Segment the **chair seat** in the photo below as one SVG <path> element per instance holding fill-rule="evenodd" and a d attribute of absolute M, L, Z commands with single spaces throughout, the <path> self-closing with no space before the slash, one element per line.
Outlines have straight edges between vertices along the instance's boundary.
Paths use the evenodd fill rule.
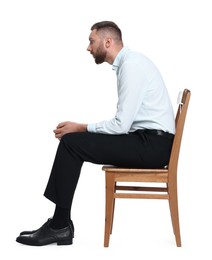
<path fill-rule="evenodd" d="M 151 172 L 158 173 L 165 173 L 169 171 L 165 168 L 159 169 L 149 169 L 133 168 L 122 168 L 111 165 L 104 165 L 102 168 L 103 171 L 107 170 L 109 173 L 109 171 L 116 172 L 126 172 L 130 173 L 128 172 L 137 173 L 153 173 Z"/>
<path fill-rule="evenodd" d="M 168 181 L 168 169 L 146 169 L 126 168 L 119 168 L 114 166 L 106 165 L 102 167 L 102 170 L 106 172 L 115 174 L 115 181 L 120 182 L 130 181 L 135 182 L 162 182 L 167 183 Z"/>

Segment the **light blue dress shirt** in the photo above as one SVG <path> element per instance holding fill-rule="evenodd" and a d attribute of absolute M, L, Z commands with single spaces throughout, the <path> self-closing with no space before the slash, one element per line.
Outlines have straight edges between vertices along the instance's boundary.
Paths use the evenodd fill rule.
<path fill-rule="evenodd" d="M 175 132 L 175 120 L 172 105 L 166 88 L 160 73 L 153 63 L 145 56 L 140 53 L 132 51 L 128 47 L 123 47 L 116 57 L 113 63 L 113 68 L 116 72 L 117 78 L 117 83 L 118 97 L 117 110 L 114 118 L 94 124 L 88 124 L 87 129 L 90 132 L 108 134 L 126 134 L 130 132 L 133 132 L 139 129 L 153 129 L 162 130 L 174 134 Z"/>

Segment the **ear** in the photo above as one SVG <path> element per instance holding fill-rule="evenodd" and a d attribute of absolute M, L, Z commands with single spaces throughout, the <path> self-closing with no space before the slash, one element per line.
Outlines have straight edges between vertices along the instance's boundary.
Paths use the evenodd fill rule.
<path fill-rule="evenodd" d="M 105 44 L 106 48 L 109 48 L 110 47 L 112 42 L 112 38 L 109 38 L 109 37 L 105 39 Z"/>

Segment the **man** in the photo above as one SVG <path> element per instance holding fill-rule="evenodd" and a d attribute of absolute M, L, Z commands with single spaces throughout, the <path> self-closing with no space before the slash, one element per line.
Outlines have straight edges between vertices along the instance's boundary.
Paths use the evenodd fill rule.
<path fill-rule="evenodd" d="M 118 102 L 115 117 L 110 120 L 101 122 L 94 124 L 81 124 L 73 122 L 61 122 L 54 131 L 55 137 L 59 139 L 60 141 L 51 173 L 44 195 L 50 200 L 56 204 L 54 215 L 38 230 L 21 232 L 16 241 L 24 244 L 39 246 L 55 243 L 59 245 L 72 244 L 74 233 L 74 228 L 70 215 L 72 202 L 83 162 L 89 162 L 97 164 L 110 164 L 123 167 L 146 168 L 160 168 L 165 166 L 169 161 L 170 153 L 175 132 L 175 123 L 172 106 L 165 86 L 161 76 L 157 69 L 149 59 L 140 53 L 134 52 L 123 46 L 121 30 L 115 23 L 108 21 L 105 21 L 94 24 L 91 28 L 91 32 L 89 38 L 90 43 L 87 49 L 93 56 L 97 65 L 105 62 L 110 63 L 117 76 Z"/>

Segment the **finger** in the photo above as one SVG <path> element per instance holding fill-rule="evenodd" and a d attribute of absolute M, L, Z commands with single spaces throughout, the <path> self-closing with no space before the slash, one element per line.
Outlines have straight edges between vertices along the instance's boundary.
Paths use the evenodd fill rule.
<path fill-rule="evenodd" d="M 60 137 L 61 139 L 62 135 L 61 133 L 57 133 L 56 135 L 55 133 L 55 137 L 59 139 Z"/>
<path fill-rule="evenodd" d="M 62 122 L 58 124 L 57 128 L 60 128 L 65 126 L 67 122 Z"/>
<path fill-rule="evenodd" d="M 56 129 L 52 131 L 56 134 L 62 133 L 61 132 L 61 130 L 57 129 Z"/>

